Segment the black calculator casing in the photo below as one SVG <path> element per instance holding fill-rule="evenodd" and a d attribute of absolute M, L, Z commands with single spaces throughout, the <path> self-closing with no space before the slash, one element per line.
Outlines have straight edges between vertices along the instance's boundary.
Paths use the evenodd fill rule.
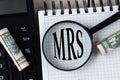
<path fill-rule="evenodd" d="M 30 64 L 30 66 L 24 70 L 20 72 L 18 70 L 5 50 L 4 50 L 2 45 L 0 43 L 0 47 L 2 47 L 3 51 L 2 49 L 2 52 L 0 48 L 1 53 L 5 53 L 4 56 L 4 58 L 0 58 L 1 59 L 0 61 L 5 61 L 6 65 L 6 68 L 4 69 L 0 69 L 1 74 L 1 76 L 3 71 L 3 75 L 8 76 L 6 77 L 10 79 L 6 79 L 5 77 L 5 80 L 21 80 L 19 79 L 23 80 L 27 80 L 31 79 L 36 80 L 42 80 L 41 61 L 40 55 L 39 40 L 39 29 L 37 24 L 36 26 L 35 17 L 35 16 L 33 4 L 33 0 L 26 0 L 27 4 L 27 13 L 8 14 L 6 15 L 0 15 L 0 29 L 6 28 L 6 26 L 9 30 L 11 34 L 20 48 L 24 54 L 24 55 L 29 62 Z M 5 73 L 7 74 L 4 74 Z"/>

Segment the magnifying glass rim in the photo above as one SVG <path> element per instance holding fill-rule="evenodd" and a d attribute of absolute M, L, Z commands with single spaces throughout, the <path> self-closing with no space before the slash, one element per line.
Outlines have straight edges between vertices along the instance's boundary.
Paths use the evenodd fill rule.
<path fill-rule="evenodd" d="M 65 21 L 61 21 L 54 24 L 45 32 L 42 42 L 42 48 L 43 54 L 45 58 L 48 62 L 50 64 L 55 68 L 63 71 L 72 71 L 77 69 L 80 68 L 87 63 L 91 56 L 93 49 L 93 43 L 92 36 L 88 28 L 84 26 L 77 22 L 69 20 L 63 20 Z M 59 68 L 53 64 L 49 61 L 45 54 L 44 47 L 44 40 L 46 35 L 50 29 L 57 25 L 63 23 L 67 23 L 65 22 L 73 23 L 78 25 L 84 29 L 88 34 L 90 38 L 91 42 L 91 48 L 92 46 L 90 54 L 87 60 L 81 65 L 76 68 L 72 69 L 63 69 Z"/>

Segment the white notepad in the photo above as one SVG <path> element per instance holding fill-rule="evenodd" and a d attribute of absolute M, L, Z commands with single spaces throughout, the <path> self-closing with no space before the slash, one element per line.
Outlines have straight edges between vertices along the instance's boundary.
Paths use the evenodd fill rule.
<path fill-rule="evenodd" d="M 96 43 L 100 41 L 117 31 L 120 30 L 120 20 L 117 20 L 117 21 L 113 23 L 101 30 L 97 32 L 93 35 L 94 43 L 94 49 L 91 56 L 90 60 L 83 66 L 80 68 L 76 70 L 70 71 L 62 71 L 58 69 L 55 68 L 48 63 L 44 56 L 42 51 L 42 47 L 41 48 L 42 67 L 43 79 L 44 80 L 119 80 L 120 78 L 120 50 L 118 49 L 114 50 L 110 53 L 104 56 L 101 56 L 99 52 L 96 48 Z M 118 6 L 113 6 L 113 11 L 110 11 L 110 7 L 108 6 L 104 6 L 105 11 L 103 12 L 101 11 L 101 7 L 97 7 L 97 12 L 93 12 L 93 8 L 88 8 L 88 13 L 85 13 L 84 8 L 80 8 L 80 12 L 79 15 L 76 11 L 76 9 L 72 9 L 72 14 L 68 14 L 69 10 L 67 9 L 63 10 L 65 11 L 63 15 L 60 14 L 61 10 L 59 9 L 56 10 L 56 15 L 52 15 L 52 10 L 47 10 L 48 14 L 46 17 L 44 14 L 44 9 L 42 12 L 42 10 L 38 12 L 39 20 L 40 38 L 40 45 L 42 46 L 42 42 L 44 36 L 47 30 L 54 24 L 61 21 L 67 20 L 71 20 L 79 23 L 85 26 L 90 29 L 91 28 L 104 20 L 115 13 L 118 12 Z"/>

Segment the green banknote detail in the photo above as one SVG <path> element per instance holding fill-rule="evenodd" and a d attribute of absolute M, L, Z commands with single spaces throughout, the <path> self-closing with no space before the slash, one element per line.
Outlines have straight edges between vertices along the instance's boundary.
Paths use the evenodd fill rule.
<path fill-rule="evenodd" d="M 106 52 L 109 52 L 106 50 L 111 49 L 115 49 L 119 47 L 120 47 L 120 31 L 117 32 L 105 39 L 101 42 L 99 43 L 102 44 L 105 49 Z"/>
<path fill-rule="evenodd" d="M 5 43 L 9 49 L 12 53 L 13 55 L 17 55 L 18 54 L 20 50 L 18 46 L 13 38 L 9 32 L 8 32 L 4 34 L 3 33 L 2 37 Z"/>

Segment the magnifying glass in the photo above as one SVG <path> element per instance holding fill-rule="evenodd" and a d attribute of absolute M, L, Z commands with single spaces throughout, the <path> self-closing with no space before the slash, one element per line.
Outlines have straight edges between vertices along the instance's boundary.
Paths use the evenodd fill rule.
<path fill-rule="evenodd" d="M 62 21 L 55 24 L 50 27 L 46 32 L 43 38 L 42 45 L 42 50 L 45 57 L 48 62 L 53 66 L 58 69 L 66 71 L 71 71 L 77 69 L 81 67 L 85 64 L 86 64 L 90 57 L 92 53 L 93 47 L 93 39 L 92 35 L 96 32 L 103 28 L 112 23 L 120 18 L 120 13 L 118 12 L 116 13 L 110 17 L 99 24 L 90 29 L 89 29 L 81 24 L 73 21 Z"/>

